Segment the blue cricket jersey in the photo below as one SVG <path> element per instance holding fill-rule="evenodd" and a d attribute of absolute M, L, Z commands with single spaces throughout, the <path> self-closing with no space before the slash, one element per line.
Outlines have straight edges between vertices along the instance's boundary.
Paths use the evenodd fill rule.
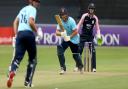
<path fill-rule="evenodd" d="M 35 21 L 36 15 L 36 8 L 31 5 L 27 5 L 29 6 L 26 6 L 20 10 L 19 15 L 18 13 L 17 17 L 19 20 L 18 32 L 19 31 L 29 30 L 32 31 L 32 29 L 29 24 L 29 19 L 30 17 L 34 18 Z"/>
<path fill-rule="evenodd" d="M 68 17 L 68 19 L 65 23 L 62 19 L 62 24 L 63 24 L 65 31 L 66 29 L 67 35 L 68 36 L 69 36 L 74 32 L 72 31 L 76 29 L 76 24 L 75 20 L 71 17 Z M 80 40 L 79 34 L 75 35 L 74 37 L 72 37 L 70 41 L 75 44 L 78 44 Z M 61 30 L 59 26 L 60 25 L 57 25 L 57 29 L 60 30 Z"/>

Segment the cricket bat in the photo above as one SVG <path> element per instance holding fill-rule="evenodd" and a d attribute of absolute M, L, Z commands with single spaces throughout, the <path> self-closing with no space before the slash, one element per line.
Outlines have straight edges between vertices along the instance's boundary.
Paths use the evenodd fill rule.
<path fill-rule="evenodd" d="M 65 30 L 63 26 L 62 21 L 59 15 L 55 15 L 56 22 L 58 23 L 62 31 L 64 32 L 64 30 Z"/>

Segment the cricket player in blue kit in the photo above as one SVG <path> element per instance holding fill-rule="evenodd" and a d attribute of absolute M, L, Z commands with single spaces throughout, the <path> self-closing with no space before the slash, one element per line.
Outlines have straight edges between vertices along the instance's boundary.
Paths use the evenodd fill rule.
<path fill-rule="evenodd" d="M 38 36 L 38 34 L 37 29 L 35 24 L 36 14 L 37 13 L 36 9 L 38 6 L 40 2 L 40 0 L 29 0 L 29 5 L 28 5 L 21 9 L 19 13 L 15 19 L 14 22 L 13 26 L 15 34 L 16 39 L 15 48 L 15 54 L 10 67 L 7 83 L 7 87 L 10 88 L 12 85 L 13 80 L 15 75 L 16 75 L 16 71 L 18 68 L 20 64 L 20 63 L 22 60 L 26 51 L 28 52 L 28 57 L 29 55 L 28 62 L 27 70 L 26 74 L 25 81 L 24 83 L 25 87 L 32 87 L 32 81 L 33 77 L 37 62 L 37 57 L 36 59 L 37 54 L 35 38 L 35 34 L 36 32 Z"/>
<path fill-rule="evenodd" d="M 67 9 L 63 8 L 61 8 L 59 14 L 62 20 L 63 28 L 64 26 L 65 31 L 63 32 L 59 25 L 57 25 L 56 34 L 57 36 L 61 36 L 63 39 L 62 38 L 62 42 L 61 44 L 57 46 L 57 53 L 60 64 L 61 69 L 60 74 L 64 74 L 66 71 L 65 59 L 64 54 L 65 51 L 69 46 L 71 50 L 73 54 L 72 54 L 75 61 L 78 66 L 78 67 L 81 73 L 82 71 L 83 66 L 82 61 L 80 57 L 80 55 L 78 51 L 78 47 L 80 46 L 78 46 L 80 38 L 79 39 L 79 35 L 76 28 L 76 23 L 74 19 L 72 17 L 68 16 L 68 14 Z"/>

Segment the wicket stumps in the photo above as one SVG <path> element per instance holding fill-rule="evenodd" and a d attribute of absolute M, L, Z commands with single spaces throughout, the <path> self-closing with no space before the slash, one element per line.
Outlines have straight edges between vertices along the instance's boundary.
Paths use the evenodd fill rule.
<path fill-rule="evenodd" d="M 84 47 L 84 71 L 87 72 L 92 72 L 92 42 L 85 42 Z"/>

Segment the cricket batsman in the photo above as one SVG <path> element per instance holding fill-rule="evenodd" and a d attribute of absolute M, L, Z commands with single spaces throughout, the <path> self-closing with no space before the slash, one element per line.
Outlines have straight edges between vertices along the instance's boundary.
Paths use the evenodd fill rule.
<path fill-rule="evenodd" d="M 88 6 L 88 12 L 83 14 L 77 26 L 77 28 L 79 31 L 82 25 L 82 27 L 80 37 L 80 41 L 79 48 L 80 54 L 81 56 L 85 45 L 85 42 L 91 42 L 92 44 L 91 43 L 92 47 L 91 45 L 89 48 L 91 47 L 92 51 L 92 71 L 95 72 L 96 72 L 96 51 L 94 45 L 94 40 L 93 42 L 94 38 L 93 30 L 94 26 L 96 26 L 96 30 L 97 34 L 96 35 L 99 43 L 100 40 L 101 42 L 101 36 L 100 31 L 98 18 L 95 14 L 95 10 L 96 11 L 94 3 L 90 3 Z M 76 66 L 76 68 L 75 71 L 77 68 Z"/>
<path fill-rule="evenodd" d="M 79 45 L 79 38 L 80 40 L 79 35 L 76 27 L 76 23 L 74 19 L 68 15 L 68 12 L 66 8 L 61 8 L 59 12 L 59 15 L 62 21 L 62 26 L 58 25 L 57 24 L 56 34 L 57 36 L 61 36 L 62 38 L 62 42 L 61 44 L 57 46 L 57 53 L 61 69 L 60 74 L 62 74 L 60 75 L 65 74 L 66 71 L 65 58 L 64 54 L 67 48 L 70 47 L 72 54 L 73 57 L 75 61 L 78 66 L 78 68 L 82 74 L 82 70 L 83 66 L 82 61 L 80 55 L 78 51 L 79 51 L 78 48 L 79 48 L 78 43 Z M 63 30 L 62 28 L 63 25 Z"/>
<path fill-rule="evenodd" d="M 35 38 L 35 34 L 37 34 L 38 37 L 42 37 L 38 34 L 37 28 L 35 23 L 37 11 L 36 9 L 40 3 L 40 0 L 29 0 L 29 5 L 26 6 L 20 10 L 17 16 L 14 21 L 13 26 L 13 27 L 15 34 L 16 39 L 15 48 L 15 52 L 14 57 L 10 66 L 10 67 L 7 83 L 7 87 L 10 88 L 12 86 L 13 80 L 16 74 L 17 69 L 18 69 L 23 58 L 26 51 L 28 52 L 28 64 L 26 74 L 24 85 L 26 87 L 32 87 L 32 81 L 36 66 L 37 62 L 37 57 L 36 59 L 37 53 Z"/>

